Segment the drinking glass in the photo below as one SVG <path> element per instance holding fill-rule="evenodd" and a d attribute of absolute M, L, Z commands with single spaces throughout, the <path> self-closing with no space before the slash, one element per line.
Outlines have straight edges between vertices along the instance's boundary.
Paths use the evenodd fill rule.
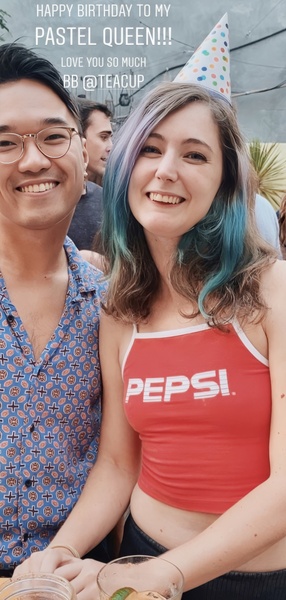
<path fill-rule="evenodd" d="M 180 600 L 182 595 L 184 581 L 182 572 L 172 563 L 162 558 L 143 555 L 132 555 L 113 560 L 102 567 L 97 576 L 97 582 L 100 600 L 134 600 L 161 600 L 161 598 L 168 600 Z"/>
<path fill-rule="evenodd" d="M 53 574 L 33 573 L 29 573 L 27 574 L 6 582 L 0 589 L 0 600 L 76 600 L 76 595 L 70 583 L 62 577 Z"/>

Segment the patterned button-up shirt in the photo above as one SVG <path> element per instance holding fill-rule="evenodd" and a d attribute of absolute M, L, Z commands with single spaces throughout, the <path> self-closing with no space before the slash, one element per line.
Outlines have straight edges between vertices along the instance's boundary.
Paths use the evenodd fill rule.
<path fill-rule="evenodd" d="M 100 305 L 106 285 L 102 280 L 102 274 L 83 260 L 70 239 L 66 237 L 65 248 L 68 259 L 69 283 L 64 310 L 58 326 L 38 361 L 34 360 L 32 347 L 15 306 L 11 302 L 0 272 L 0 507 L 0 569 L 11 569 L 25 559 L 32 551 L 44 549 L 50 541 L 75 504 L 97 455 L 101 414 L 101 385 L 98 352 L 98 334 Z"/>

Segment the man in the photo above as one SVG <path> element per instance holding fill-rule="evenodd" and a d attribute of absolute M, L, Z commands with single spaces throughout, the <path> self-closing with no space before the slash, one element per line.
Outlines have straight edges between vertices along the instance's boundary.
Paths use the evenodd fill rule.
<path fill-rule="evenodd" d="M 17 43 L 0 45 L 0 320 L 0 405 L 1 490 L 0 503 L 0 576 L 10 576 L 16 566 L 34 551 L 42 549 L 49 544 L 75 504 L 97 455 L 101 408 L 100 402 L 101 386 L 98 352 L 98 330 L 100 302 L 104 293 L 104 287 L 99 272 L 82 259 L 74 245 L 66 236 L 73 213 L 84 188 L 88 156 L 76 105 L 65 88 L 58 72 L 50 62 Z"/>
<path fill-rule="evenodd" d="M 107 158 L 112 147 L 112 128 L 111 121 L 112 113 L 105 104 L 98 103 L 84 98 L 77 98 L 77 102 L 81 120 L 84 137 L 86 138 L 86 145 L 89 157 L 88 167 L 87 165 L 88 180 L 101 185 L 105 171 Z"/>
<path fill-rule="evenodd" d="M 281 201 L 279 209 L 276 214 L 277 218 L 278 225 L 279 231 L 279 241 L 281 248 L 281 254 L 283 259 L 286 260 L 286 193 L 281 199 Z"/>
<path fill-rule="evenodd" d="M 109 110 L 106 105 L 94 102 L 84 98 L 77 98 L 77 102 L 81 120 L 83 134 L 86 139 L 86 145 L 89 157 L 87 169 L 87 174 L 88 180 L 85 193 L 80 199 L 76 208 L 68 233 L 69 236 L 80 250 L 90 250 L 93 246 L 95 236 L 100 229 L 102 214 L 102 189 L 101 187 L 107 159 L 112 146 L 112 133 L 111 118 L 112 114 Z"/>
<path fill-rule="evenodd" d="M 102 187 L 90 181 L 86 181 L 86 188 L 77 205 L 68 231 L 68 235 L 72 240 L 79 250 L 89 250 L 93 247 L 96 234 L 100 231 L 102 216 Z"/>
<path fill-rule="evenodd" d="M 279 258 L 282 258 L 281 254 L 281 250 L 279 238 L 279 225 L 277 217 L 274 209 L 270 202 L 264 197 L 256 193 L 255 212 L 256 220 L 258 229 L 262 238 L 264 239 L 276 249 L 278 254 Z"/>

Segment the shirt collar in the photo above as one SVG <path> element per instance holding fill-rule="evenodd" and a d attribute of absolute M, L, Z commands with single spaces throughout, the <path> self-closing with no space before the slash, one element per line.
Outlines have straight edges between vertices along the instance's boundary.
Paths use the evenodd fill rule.
<path fill-rule="evenodd" d="M 101 271 L 100 271 L 94 267 L 84 259 L 83 259 L 73 241 L 67 236 L 64 242 L 64 248 L 67 256 L 69 277 L 69 293 L 72 299 L 75 300 L 81 299 L 83 295 L 90 292 L 99 291 L 100 295 L 106 290 L 107 284 Z"/>

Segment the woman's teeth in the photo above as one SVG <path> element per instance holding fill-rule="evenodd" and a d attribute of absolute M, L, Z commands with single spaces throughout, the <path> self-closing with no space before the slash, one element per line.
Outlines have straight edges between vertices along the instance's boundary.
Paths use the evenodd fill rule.
<path fill-rule="evenodd" d="M 152 193 L 152 191 L 149 195 L 150 199 L 153 201 L 164 203 L 174 204 L 178 204 L 184 200 L 180 197 L 172 195 L 163 195 L 159 193 Z"/>

